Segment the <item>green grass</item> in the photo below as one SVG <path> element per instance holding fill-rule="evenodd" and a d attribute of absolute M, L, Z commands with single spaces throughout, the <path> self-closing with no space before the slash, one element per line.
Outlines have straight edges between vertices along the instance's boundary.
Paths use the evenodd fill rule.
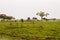
<path fill-rule="evenodd" d="M 40 39 L 43 40 L 43 39 L 46 40 L 46 38 L 50 38 L 48 37 L 53 38 L 60 38 L 60 21 L 45 21 L 39 22 L 41 21 L 35 21 L 33 25 L 33 22 L 29 22 L 25 21 L 26 22 L 0 22 L 0 38 L 4 38 L 4 37 L 9 39 L 10 40 L 19 40 L 23 39 L 26 40 L 24 39 L 29 40 L 37 40 L 35 39 L 40 40 Z M 58 39 L 56 39 L 56 40 L 57 40 Z"/>

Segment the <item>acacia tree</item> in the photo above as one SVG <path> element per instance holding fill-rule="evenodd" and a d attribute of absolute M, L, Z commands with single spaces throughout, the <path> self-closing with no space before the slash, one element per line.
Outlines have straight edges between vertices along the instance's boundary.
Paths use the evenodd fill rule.
<path fill-rule="evenodd" d="M 30 21 L 30 17 L 29 18 L 28 16 L 27 21 Z"/>
<path fill-rule="evenodd" d="M 35 15 L 39 15 L 41 17 L 41 21 L 42 20 L 44 16 L 48 17 L 46 16 L 50 14 L 46 13 L 45 15 L 45 12 L 41 11 L 39 12 Z"/>
<path fill-rule="evenodd" d="M 6 20 L 16 19 L 12 16 L 8 16 L 5 14 L 0 14 L 0 18 L 4 19 L 2 20 L 8 19 Z"/>
<path fill-rule="evenodd" d="M 11 20 L 12 19 L 16 19 L 12 16 L 7 16 L 6 19 Z"/>
<path fill-rule="evenodd" d="M 0 14 L 0 18 L 4 20 L 6 19 L 6 15 L 4 14 Z"/>
<path fill-rule="evenodd" d="M 34 20 L 37 20 L 37 18 L 35 17 L 31 18 Z"/>

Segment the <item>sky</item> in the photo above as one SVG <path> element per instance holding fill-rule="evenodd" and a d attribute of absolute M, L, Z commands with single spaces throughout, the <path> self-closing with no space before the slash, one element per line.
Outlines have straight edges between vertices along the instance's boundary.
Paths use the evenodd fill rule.
<path fill-rule="evenodd" d="M 31 17 L 38 17 L 36 18 L 40 19 L 40 16 L 36 15 L 36 13 L 42 11 L 46 13 L 48 13 L 50 14 L 46 17 L 49 18 L 57 18 L 58 19 L 59 18 L 60 20 L 60 0 L 0 0 L 0 14 L 3 14 L 1 13 L 11 16 L 13 16 L 17 19 L 22 19 L 20 18 L 27 19 L 27 17 L 33 18 Z"/>

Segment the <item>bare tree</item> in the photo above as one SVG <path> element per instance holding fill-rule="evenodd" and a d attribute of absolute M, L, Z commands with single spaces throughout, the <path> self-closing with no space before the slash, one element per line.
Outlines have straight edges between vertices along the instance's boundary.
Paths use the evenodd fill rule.
<path fill-rule="evenodd" d="M 39 15 L 41 17 L 41 21 L 42 20 L 44 16 L 48 17 L 46 16 L 50 14 L 46 13 L 45 15 L 45 12 L 41 11 L 39 12 L 35 15 Z"/>

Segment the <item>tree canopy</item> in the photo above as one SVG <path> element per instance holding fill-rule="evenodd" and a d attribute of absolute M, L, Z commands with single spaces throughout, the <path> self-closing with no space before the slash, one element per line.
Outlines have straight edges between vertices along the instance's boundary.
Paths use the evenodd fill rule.
<path fill-rule="evenodd" d="M 0 18 L 5 19 L 10 19 L 8 20 L 15 19 L 13 16 L 8 16 L 5 14 L 0 14 Z"/>
<path fill-rule="evenodd" d="M 48 17 L 46 16 L 50 14 L 46 13 L 45 15 L 45 12 L 41 11 L 39 12 L 35 15 L 39 15 L 41 17 L 41 21 L 42 20 L 44 16 Z"/>

